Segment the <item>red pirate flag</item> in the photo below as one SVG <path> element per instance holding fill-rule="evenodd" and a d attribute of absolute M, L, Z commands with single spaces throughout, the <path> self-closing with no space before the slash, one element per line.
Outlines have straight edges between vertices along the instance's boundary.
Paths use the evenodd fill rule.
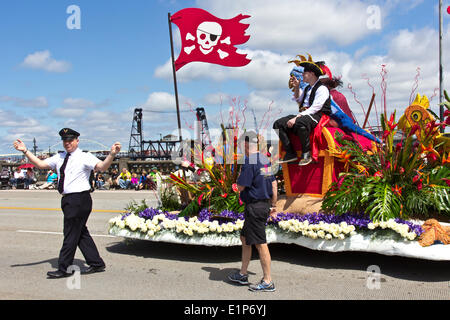
<path fill-rule="evenodd" d="M 175 62 L 176 71 L 189 62 L 197 61 L 217 64 L 232 67 L 237 67 L 247 65 L 251 60 L 247 58 L 245 54 L 236 53 L 237 48 L 234 46 L 247 42 L 250 36 L 245 34 L 245 30 L 248 28 L 249 24 L 240 23 L 240 20 L 250 17 L 249 15 L 239 15 L 231 19 L 221 19 L 216 17 L 203 9 L 195 8 L 187 8 L 179 11 L 171 16 L 171 22 L 177 25 L 180 31 L 181 37 L 182 48 L 179 56 Z"/>

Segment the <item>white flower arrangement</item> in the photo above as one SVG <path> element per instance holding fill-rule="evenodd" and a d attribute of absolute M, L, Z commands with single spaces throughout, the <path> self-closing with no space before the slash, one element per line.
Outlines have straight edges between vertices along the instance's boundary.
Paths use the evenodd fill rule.
<path fill-rule="evenodd" d="M 349 225 L 345 222 L 338 224 L 333 223 L 329 224 L 321 221 L 317 224 L 310 224 L 307 220 L 303 221 L 300 221 L 296 219 L 287 220 L 281 221 L 277 224 L 281 229 L 290 233 L 300 233 L 304 236 L 314 239 L 319 239 L 317 238 L 328 240 L 335 238 L 343 240 L 349 235 L 356 235 L 355 229 L 356 230 L 355 226 Z"/>
<path fill-rule="evenodd" d="M 415 232 L 409 232 L 409 228 L 408 225 L 395 222 L 394 218 L 387 221 L 373 222 L 372 222 L 368 224 L 368 229 L 371 230 L 375 230 L 376 228 L 389 229 L 390 229 L 396 232 L 402 236 L 402 237 L 411 241 L 416 239 L 417 235 Z"/>
<path fill-rule="evenodd" d="M 200 221 L 196 216 L 188 218 L 180 217 L 175 219 L 166 217 L 165 213 L 161 213 L 148 220 L 135 214 L 130 214 L 124 217 L 119 215 L 109 220 L 110 229 L 115 226 L 121 229 L 128 229 L 134 232 L 139 232 L 152 237 L 162 230 L 173 232 L 179 235 L 185 235 L 189 237 L 200 236 L 208 234 L 221 235 L 225 236 L 235 234 L 243 228 L 244 221 L 239 219 L 234 222 L 223 223 L 221 224 L 216 220 L 211 221 L 207 220 Z M 279 221 L 274 227 L 282 230 L 287 233 L 296 234 L 313 239 L 318 239 L 329 240 L 336 239 L 343 240 L 350 236 L 356 235 L 356 227 L 345 222 L 338 223 L 328 223 L 321 221 L 312 225 L 308 220 L 302 221 L 295 219 L 284 220 Z M 370 231 L 378 228 L 385 229 L 390 229 L 400 234 L 403 238 L 411 241 L 416 239 L 417 235 L 414 231 L 410 232 L 408 225 L 402 223 L 398 223 L 391 219 L 387 221 L 369 223 L 367 227 Z"/>
<path fill-rule="evenodd" d="M 201 235 L 209 233 L 226 234 L 230 234 L 239 231 L 243 228 L 244 221 L 239 219 L 234 223 L 219 224 L 218 220 L 210 221 L 206 220 L 200 221 L 197 217 L 193 217 L 186 220 L 183 216 L 175 220 L 166 218 L 164 214 L 157 215 L 152 219 L 144 219 L 134 214 L 130 214 L 124 218 L 121 216 L 117 216 L 109 220 L 110 228 L 116 226 L 122 229 L 128 228 L 132 231 L 139 231 L 151 237 L 163 229 L 175 231 L 178 234 L 184 234 L 188 236 Z"/>

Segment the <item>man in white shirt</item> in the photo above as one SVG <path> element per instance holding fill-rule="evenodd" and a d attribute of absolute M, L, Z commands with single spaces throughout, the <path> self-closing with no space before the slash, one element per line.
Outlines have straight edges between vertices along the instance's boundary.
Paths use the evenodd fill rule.
<path fill-rule="evenodd" d="M 92 208 L 92 200 L 90 194 L 90 187 L 89 178 L 92 170 L 103 172 L 107 170 L 113 161 L 116 154 L 120 152 L 121 146 L 117 141 L 111 148 L 110 153 L 103 162 L 91 154 L 83 152 L 78 148 L 79 140 L 79 133 L 69 128 L 64 128 L 59 133 L 63 142 L 65 152 L 53 156 L 44 160 L 39 159 L 30 152 L 22 141 L 18 139 L 14 142 L 15 149 L 23 152 L 28 158 L 30 162 L 40 169 L 49 169 L 56 170 L 58 177 L 58 191 L 62 194 L 61 207 L 64 214 L 64 241 L 59 255 L 58 266 L 58 270 L 47 272 L 48 278 L 60 278 L 72 275 L 67 272 L 68 267 L 72 265 L 77 247 L 79 247 L 89 266 L 89 268 L 81 273 L 85 274 L 104 271 L 105 267 L 105 263 L 100 256 L 94 242 L 87 229 L 86 224 Z"/>
<path fill-rule="evenodd" d="M 13 189 L 16 189 L 18 184 L 24 182 L 24 179 L 25 177 L 21 168 L 17 167 L 15 172 L 14 170 L 14 174 L 13 177 L 11 180 L 11 184 Z"/>
<path fill-rule="evenodd" d="M 288 132 L 292 132 L 299 137 L 302 149 L 302 156 L 298 165 L 308 165 L 312 160 L 311 156 L 310 135 L 319 122 L 323 114 L 331 114 L 331 102 L 329 90 L 319 81 L 319 77 L 324 74 L 321 68 L 315 63 L 311 61 L 305 61 L 299 64 L 304 68 L 303 77 L 303 81 L 309 84 L 302 91 L 299 87 L 301 82 L 292 75 L 290 80 L 294 88 L 294 96 L 299 105 L 299 111 L 298 115 L 290 115 L 279 119 L 274 123 L 273 128 L 278 130 L 279 137 L 287 154 L 279 163 L 285 163 L 292 162 L 297 160 L 297 156 L 288 136 Z"/>

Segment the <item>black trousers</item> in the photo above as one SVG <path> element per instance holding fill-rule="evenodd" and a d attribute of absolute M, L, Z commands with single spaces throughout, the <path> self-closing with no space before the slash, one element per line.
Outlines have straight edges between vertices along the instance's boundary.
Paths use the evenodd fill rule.
<path fill-rule="evenodd" d="M 86 224 L 92 209 L 92 200 L 89 191 L 85 191 L 85 192 L 63 195 L 61 202 L 61 206 L 64 216 L 64 238 L 62 247 L 60 251 L 58 265 L 58 269 L 65 272 L 70 265 L 72 265 L 77 247 L 79 247 L 88 265 L 98 267 L 106 265 L 100 256 L 96 246 L 86 226 Z"/>
<path fill-rule="evenodd" d="M 279 139 L 282 143 L 284 148 L 287 153 L 296 154 L 296 153 L 289 139 L 288 133 L 291 132 L 298 136 L 302 147 L 302 153 L 309 152 L 311 151 L 310 144 L 310 135 L 319 122 L 321 117 L 321 113 L 320 112 L 310 116 L 309 115 L 298 117 L 293 127 L 289 128 L 287 125 L 288 121 L 297 116 L 293 115 L 289 115 L 281 118 L 275 121 L 273 125 L 273 129 L 278 130 Z"/>

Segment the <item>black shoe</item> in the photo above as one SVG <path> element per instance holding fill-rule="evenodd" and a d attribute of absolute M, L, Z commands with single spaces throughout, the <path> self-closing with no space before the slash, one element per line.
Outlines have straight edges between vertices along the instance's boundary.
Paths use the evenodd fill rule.
<path fill-rule="evenodd" d="M 101 272 L 105 271 L 105 266 L 90 266 L 85 270 L 81 271 L 82 276 L 83 275 L 90 274 L 94 273 Z"/>
<path fill-rule="evenodd" d="M 297 164 L 300 166 L 304 166 L 309 164 L 313 161 L 312 160 L 311 156 L 309 152 L 307 152 L 303 154 L 301 159 L 299 163 Z"/>
<path fill-rule="evenodd" d="M 69 277 L 73 274 L 69 273 L 68 273 L 64 271 L 58 270 L 54 271 L 51 271 L 47 272 L 47 274 L 48 278 L 53 279 L 55 279 Z"/>
<path fill-rule="evenodd" d="M 287 153 L 283 158 L 283 159 L 278 162 L 281 163 L 286 163 L 293 162 L 297 160 L 297 156 L 294 154 Z"/>

